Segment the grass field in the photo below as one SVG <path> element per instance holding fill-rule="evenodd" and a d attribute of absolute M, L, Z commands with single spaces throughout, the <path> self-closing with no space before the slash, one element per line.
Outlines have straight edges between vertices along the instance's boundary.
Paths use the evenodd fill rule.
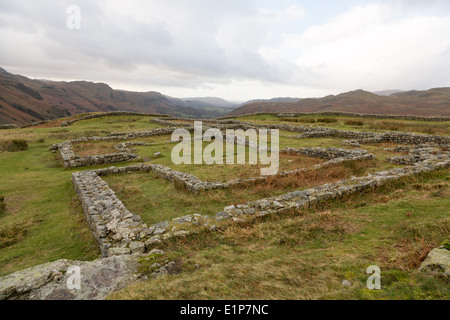
<path fill-rule="evenodd" d="M 448 169 L 404 180 L 374 192 L 357 195 L 338 201 L 329 202 L 314 210 L 287 213 L 229 225 L 216 232 L 207 231 L 185 238 L 167 241 L 160 247 L 181 264 L 182 273 L 133 285 L 115 294 L 111 298 L 133 299 L 450 299 L 449 280 L 416 271 L 418 266 L 430 250 L 448 238 L 450 229 L 449 210 L 450 206 L 449 173 Z M 110 167 L 110 165 L 65 169 L 58 154 L 49 151 L 48 146 L 70 139 L 94 135 L 104 136 L 112 132 L 137 131 L 163 127 L 149 122 L 149 117 L 116 116 L 79 121 L 68 127 L 45 125 L 41 127 L 0 131 L 0 145 L 6 146 L 14 139 L 26 140 L 27 148 L 20 151 L 0 153 L 0 195 L 5 198 L 6 210 L 0 212 L 0 276 L 35 265 L 64 258 L 74 260 L 91 260 L 99 257 L 99 251 L 84 216 L 71 181 L 71 173 L 83 170 Z M 105 180 L 129 209 L 150 224 L 194 213 L 213 215 L 229 205 L 242 203 L 396 167 L 383 160 L 398 153 L 382 150 L 395 144 L 373 144 L 360 147 L 377 156 L 375 160 L 346 163 L 238 188 L 205 192 L 197 195 L 176 189 L 174 185 L 146 172 L 104 176 Z M 259 167 L 250 165 L 173 165 L 170 155 L 175 143 L 167 143 L 169 136 L 134 139 L 151 145 L 133 147 L 144 162 L 161 164 L 177 170 L 191 173 L 206 181 L 221 181 L 258 175 Z M 334 137 L 303 139 L 290 138 L 293 132 L 280 132 L 280 147 L 342 147 L 342 140 Z M 301 156 L 281 155 L 281 171 L 310 166 L 324 161 Z M 415 126 L 414 132 L 433 130 L 439 134 L 448 135 L 448 124 L 442 123 L 399 121 L 406 124 L 398 129 L 407 131 Z M 105 153 L 121 141 L 74 144 L 75 151 L 83 155 Z M 367 267 L 375 264 L 381 268 L 382 290 L 368 290 L 365 285 Z M 337 117 L 336 122 L 316 122 L 310 124 L 353 130 L 345 118 Z M 364 123 L 357 130 L 384 131 L 377 120 L 354 118 Z M 291 123 L 263 115 L 238 119 L 263 123 Z M 353 284 L 349 288 L 340 283 L 345 279 Z M 113 165 L 122 166 L 138 163 L 131 161 Z"/>

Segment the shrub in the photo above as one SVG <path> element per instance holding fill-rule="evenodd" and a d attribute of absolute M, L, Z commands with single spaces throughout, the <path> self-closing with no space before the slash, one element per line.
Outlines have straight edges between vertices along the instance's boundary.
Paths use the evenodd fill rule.
<path fill-rule="evenodd" d="M 364 122 L 363 121 L 353 120 L 347 120 L 343 123 L 345 123 L 345 125 L 358 126 L 363 126 L 364 124 Z"/>
<path fill-rule="evenodd" d="M 316 121 L 315 119 L 311 118 L 280 118 L 281 121 L 293 122 L 302 123 L 315 123 Z"/>
<path fill-rule="evenodd" d="M 318 117 L 317 122 L 329 123 L 333 123 L 338 121 L 337 120 L 336 118 L 319 118 Z"/>
<path fill-rule="evenodd" d="M 0 213 L 4 212 L 6 207 L 6 205 L 4 201 L 4 198 L 1 194 L 0 196 Z"/>
<path fill-rule="evenodd" d="M 0 141 L 0 151 L 16 152 L 28 149 L 28 145 L 25 139 L 14 139 L 12 140 L 8 140 Z"/>

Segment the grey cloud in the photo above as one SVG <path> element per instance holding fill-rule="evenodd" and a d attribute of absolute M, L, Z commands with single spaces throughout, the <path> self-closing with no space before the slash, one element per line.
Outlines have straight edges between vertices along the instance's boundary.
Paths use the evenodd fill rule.
<path fill-rule="evenodd" d="M 173 10 L 186 11 L 187 21 L 177 21 L 176 16 L 168 23 L 138 21 L 126 16 L 108 16 L 106 8 L 109 2 L 77 1 L 82 11 L 82 29 L 74 31 L 64 27 L 67 17 L 66 8 L 72 2 L 66 1 L 45 1 L 5 1 L 1 4 L 0 27 L 10 28 L 26 34 L 43 34 L 44 38 L 35 44 L 47 55 L 48 60 L 57 60 L 61 62 L 59 66 L 64 65 L 62 61 L 67 60 L 68 65 L 81 61 L 104 62 L 111 68 L 122 70 L 137 68 L 141 65 L 159 66 L 175 73 L 187 73 L 197 77 L 216 78 L 228 77 L 241 78 L 260 78 L 266 81 L 278 81 L 288 78 L 285 73 L 293 70 L 279 70 L 268 62 L 255 50 L 259 48 L 244 48 L 240 50 L 220 47 L 215 38 L 218 26 L 229 16 L 250 14 L 255 12 L 254 2 L 243 3 L 236 1 L 175 1 Z M 181 34 L 173 34 L 170 23 L 183 29 Z M 33 61 L 31 56 L 29 64 L 47 64 L 43 61 Z M 160 15 L 170 15 L 167 6 Z M 134 5 L 130 1 L 123 5 Z M 232 24 L 233 20 L 226 22 Z"/>

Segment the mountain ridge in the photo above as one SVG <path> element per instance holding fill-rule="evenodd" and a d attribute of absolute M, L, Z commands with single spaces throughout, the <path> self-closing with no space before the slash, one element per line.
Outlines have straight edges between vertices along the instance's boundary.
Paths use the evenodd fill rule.
<path fill-rule="evenodd" d="M 239 115 L 264 112 L 280 113 L 289 112 L 305 112 L 336 111 L 377 114 L 389 114 L 431 116 L 450 116 L 450 88 L 446 87 L 434 88 L 422 91 L 417 90 L 405 91 L 394 93 L 388 96 L 379 95 L 360 89 L 342 93 L 335 95 L 330 95 L 320 98 L 308 98 L 302 99 L 296 102 L 255 102 L 243 105 L 227 114 L 227 116 Z"/>
<path fill-rule="evenodd" d="M 21 125 L 36 121 L 49 120 L 89 112 L 126 111 L 160 114 L 183 117 L 209 118 L 223 115 L 231 110 L 204 104 L 206 103 L 192 101 L 188 103 L 180 99 L 172 98 L 155 91 L 139 92 L 112 89 L 108 84 L 81 80 L 73 81 L 58 81 L 30 79 L 24 76 L 12 74 L 0 67 L 0 123 L 9 123 Z"/>

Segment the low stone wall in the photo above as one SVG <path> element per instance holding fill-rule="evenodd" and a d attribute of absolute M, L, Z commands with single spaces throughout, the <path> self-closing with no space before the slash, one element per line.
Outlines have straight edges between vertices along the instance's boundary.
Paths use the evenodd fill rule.
<path fill-rule="evenodd" d="M 119 153 L 106 154 L 94 156 L 80 157 L 73 152 L 72 145 L 74 143 L 93 141 L 110 141 L 134 139 L 140 137 L 145 137 L 171 134 L 176 128 L 171 127 L 169 128 L 159 128 L 145 131 L 126 133 L 118 133 L 112 134 L 106 137 L 84 137 L 77 139 L 70 140 L 57 144 L 52 145 L 49 149 L 55 153 L 58 149 L 65 167 L 77 167 L 101 164 L 107 164 L 132 160 L 138 157 L 136 154 L 131 153 L 127 146 L 136 145 L 146 145 L 145 143 L 139 142 L 125 142 L 116 146 L 116 149 L 120 151 Z"/>
<path fill-rule="evenodd" d="M 67 141 L 57 145 L 63 162 L 64 167 L 78 167 L 95 165 L 102 164 L 108 164 L 112 163 L 128 161 L 137 158 L 137 155 L 132 153 L 124 152 L 91 156 L 80 157 L 73 152 L 72 146 L 71 142 Z"/>
<path fill-rule="evenodd" d="M 261 182 L 273 176 L 260 176 L 244 179 L 236 179 L 223 182 L 217 182 L 203 181 L 194 175 L 174 170 L 170 168 L 154 164 L 148 164 L 149 167 L 152 172 L 166 180 L 174 183 L 178 186 L 193 193 L 197 194 L 203 191 L 219 189 L 224 189 L 256 182 Z M 321 164 L 315 165 L 310 168 L 300 168 L 293 170 L 278 172 L 275 176 L 280 177 L 295 174 L 302 171 L 311 170 L 315 170 L 332 164 L 336 164 L 345 161 L 355 161 L 375 158 L 365 150 L 350 150 L 338 148 L 318 148 L 299 148 L 301 149 L 287 148 L 281 149 L 279 153 L 299 153 L 311 157 L 326 159 L 330 161 Z"/>
<path fill-rule="evenodd" d="M 358 113 L 335 111 L 326 111 L 322 112 L 300 112 L 296 113 L 288 112 L 284 113 L 268 112 L 263 112 L 249 113 L 241 115 L 219 117 L 216 119 L 228 119 L 244 117 L 248 116 L 261 115 L 274 115 L 278 117 L 298 117 L 311 115 L 316 116 L 343 116 L 365 118 L 392 119 L 408 120 L 431 121 L 450 121 L 450 117 L 446 116 L 431 116 L 409 115 L 383 114 L 374 114 Z"/>
<path fill-rule="evenodd" d="M 134 151 L 131 149 L 127 147 L 134 146 L 146 146 L 150 145 L 148 143 L 138 142 L 122 142 L 124 143 L 120 143 L 114 147 L 117 151 L 127 153 L 131 153 Z"/>
<path fill-rule="evenodd" d="M 94 171 L 85 171 L 72 174 L 72 181 L 79 198 L 82 205 L 83 211 L 95 238 L 96 238 L 103 257 L 109 256 L 109 250 L 113 247 L 121 247 L 122 244 L 129 245 L 133 240 L 140 239 L 143 234 L 141 232 L 145 233 L 145 225 L 142 221 L 140 216 L 132 214 L 115 195 L 114 191 L 110 189 L 106 182 L 99 177 Z"/>
<path fill-rule="evenodd" d="M 181 127 L 192 126 L 191 124 L 187 123 L 183 123 L 172 121 L 170 120 L 176 120 L 172 118 L 165 119 L 153 118 L 155 119 L 150 119 L 149 122 L 163 125 L 175 127 Z"/>
<path fill-rule="evenodd" d="M 310 126 L 282 124 L 274 125 L 261 125 L 233 120 L 233 126 L 222 125 L 223 127 L 234 128 L 240 128 L 245 130 L 250 128 L 259 129 L 276 129 L 286 131 L 303 133 L 301 135 L 293 136 L 291 137 L 300 138 L 309 138 L 333 136 L 346 139 L 355 140 L 359 143 L 370 143 L 389 142 L 411 144 L 420 145 L 418 144 L 434 143 L 443 148 L 450 148 L 450 137 L 446 136 L 418 134 L 406 132 L 390 131 L 380 133 L 357 131 L 350 131 L 334 129 L 326 127 L 316 127 Z"/>
<path fill-rule="evenodd" d="M 23 125 L 19 128 L 26 128 L 40 125 L 52 122 L 53 121 L 55 120 L 42 120 L 44 121 L 40 121 L 28 123 L 24 125 Z"/>
<path fill-rule="evenodd" d="M 123 111 L 111 111 L 113 112 L 108 112 L 92 114 L 89 114 L 80 118 L 67 121 L 61 123 L 61 127 L 69 126 L 70 125 L 74 123 L 79 121 L 97 118 L 101 117 L 130 115 L 135 116 L 147 116 L 156 117 L 154 116 L 161 117 L 168 117 L 167 115 L 157 114 L 152 114 L 135 112 Z"/>
<path fill-rule="evenodd" d="M 18 125 L 14 124 L 0 124 L 0 130 L 3 129 L 18 129 L 19 127 Z"/>
<path fill-rule="evenodd" d="M 409 148 L 407 151 L 409 155 L 405 155 L 390 157 L 385 160 L 396 164 L 409 165 L 420 162 L 426 160 L 433 160 L 450 159 L 450 151 L 443 151 L 438 148 L 429 146 L 423 146 L 418 148 Z M 400 146 L 392 150 L 394 151 L 401 152 L 405 152 L 405 146 Z"/>
<path fill-rule="evenodd" d="M 388 142 L 412 144 L 418 145 L 428 143 L 433 143 L 447 149 L 450 145 L 450 137 L 435 135 L 424 135 L 404 132 L 390 131 L 381 133 L 350 131 L 340 130 L 321 127 L 309 127 L 311 128 L 300 135 L 292 137 L 299 138 L 309 138 L 333 136 L 357 141 L 359 143 L 373 143 Z M 303 130 L 304 126 L 300 126 L 296 131 Z M 283 127 L 283 130 L 293 131 Z"/>
<path fill-rule="evenodd" d="M 280 113 L 276 115 L 279 117 L 298 117 L 310 115 L 325 116 L 343 116 L 363 118 L 391 119 L 404 120 L 432 121 L 450 121 L 450 117 L 446 116 L 431 116 L 409 115 L 383 114 L 367 114 L 363 113 L 341 112 L 333 112 L 327 111 L 329 112 L 321 112 L 299 113 Z"/>

